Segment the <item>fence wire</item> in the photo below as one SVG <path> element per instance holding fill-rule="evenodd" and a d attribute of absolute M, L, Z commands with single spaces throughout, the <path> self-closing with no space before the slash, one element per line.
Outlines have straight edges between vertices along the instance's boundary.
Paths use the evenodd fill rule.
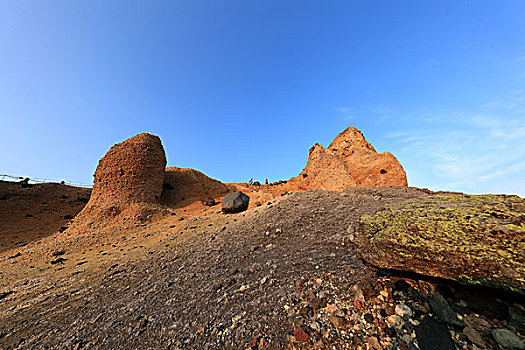
<path fill-rule="evenodd" d="M 6 174 L 0 174 L 0 181 L 19 182 L 26 182 L 23 180 L 27 179 L 27 184 L 39 184 L 48 183 L 65 184 L 71 186 L 88 188 L 92 187 L 92 184 L 87 184 L 82 182 L 66 180 L 43 179 L 37 178 L 32 178 L 19 176 L 15 176 Z"/>

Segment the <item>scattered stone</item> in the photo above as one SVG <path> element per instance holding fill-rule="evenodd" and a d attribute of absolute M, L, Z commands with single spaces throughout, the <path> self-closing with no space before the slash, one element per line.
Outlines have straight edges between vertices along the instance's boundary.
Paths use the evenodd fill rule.
<path fill-rule="evenodd" d="M 207 197 L 203 200 L 203 204 L 207 206 L 213 206 L 217 204 L 217 203 L 214 198 L 207 196 L 209 197 Z"/>
<path fill-rule="evenodd" d="M 522 332 L 525 332 L 525 310 L 516 304 L 514 305 L 509 307 L 509 312 L 511 320 L 511 324 L 517 329 Z"/>
<path fill-rule="evenodd" d="M 18 257 L 22 255 L 20 252 L 17 252 L 17 253 L 13 255 L 8 257 L 8 259 L 13 259 Z"/>
<path fill-rule="evenodd" d="M 392 315 L 387 317 L 387 323 L 392 327 L 394 327 L 398 329 L 402 328 L 405 323 L 405 322 L 402 317 L 401 317 L 398 315 Z"/>
<path fill-rule="evenodd" d="M 464 323 L 468 326 L 474 329 L 481 334 L 484 335 L 490 334 L 491 328 L 491 326 L 489 322 L 482 316 L 477 316 L 473 314 L 471 315 L 465 315 L 463 318 Z"/>
<path fill-rule="evenodd" d="M 332 315 L 330 316 L 330 321 L 335 327 L 340 328 L 341 328 L 347 325 L 348 323 L 348 321 L 343 317 Z"/>
<path fill-rule="evenodd" d="M 1 300 L 14 293 L 14 291 L 9 291 L 5 292 L 0 292 L 0 300 Z"/>
<path fill-rule="evenodd" d="M 66 259 L 65 259 L 61 257 L 57 259 L 50 262 L 50 263 L 54 265 L 56 264 L 63 263 L 68 260 Z"/>
<path fill-rule="evenodd" d="M 60 256 L 65 254 L 67 252 L 64 250 L 56 250 L 58 251 L 54 251 L 52 254 L 52 256 Z"/>
<path fill-rule="evenodd" d="M 412 311 L 407 305 L 403 304 L 397 304 L 395 308 L 395 313 L 400 316 L 404 316 L 406 315 L 409 317 L 411 317 L 413 313 L 412 312 Z"/>

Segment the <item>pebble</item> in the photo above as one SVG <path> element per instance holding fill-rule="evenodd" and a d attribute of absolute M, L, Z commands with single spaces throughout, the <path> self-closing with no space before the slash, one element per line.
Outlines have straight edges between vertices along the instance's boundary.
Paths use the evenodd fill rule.
<path fill-rule="evenodd" d="M 309 337 L 302 327 L 298 326 L 297 328 L 296 326 L 294 333 L 295 339 L 299 342 L 307 342 L 309 339 Z"/>
<path fill-rule="evenodd" d="M 395 308 L 395 313 L 400 316 L 404 316 L 406 315 L 409 317 L 411 317 L 413 313 L 412 312 L 412 311 L 407 305 L 403 304 L 397 304 Z"/>
<path fill-rule="evenodd" d="M 463 331 L 463 334 L 473 343 L 479 346 L 484 349 L 486 348 L 485 342 L 483 340 L 481 335 L 473 328 L 469 326 L 466 326 Z"/>
<path fill-rule="evenodd" d="M 340 328 L 345 326 L 348 322 L 345 318 L 339 316 L 333 315 L 330 316 L 330 321 L 335 327 Z"/>
<path fill-rule="evenodd" d="M 321 327 L 319 323 L 314 321 L 310 323 L 310 328 L 311 328 L 316 331 L 319 332 L 321 329 Z"/>

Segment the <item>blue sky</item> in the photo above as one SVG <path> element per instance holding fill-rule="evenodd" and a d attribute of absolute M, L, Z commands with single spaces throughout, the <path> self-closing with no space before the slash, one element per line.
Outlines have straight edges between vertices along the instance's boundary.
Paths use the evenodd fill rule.
<path fill-rule="evenodd" d="M 98 161 L 111 145 L 144 131 L 161 136 L 171 166 L 193 167 L 226 182 L 246 181 L 250 178 L 277 180 L 296 176 L 306 164 L 308 149 L 317 141 L 327 146 L 338 133 L 350 125 L 359 128 L 378 151 L 391 151 L 405 168 L 410 185 L 438 190 L 453 190 L 471 193 L 512 193 L 525 195 L 525 1 L 512 1 L 244 1 L 116 1 L 21 1 L 0 2 L 0 173 L 36 177 L 90 182 Z"/>

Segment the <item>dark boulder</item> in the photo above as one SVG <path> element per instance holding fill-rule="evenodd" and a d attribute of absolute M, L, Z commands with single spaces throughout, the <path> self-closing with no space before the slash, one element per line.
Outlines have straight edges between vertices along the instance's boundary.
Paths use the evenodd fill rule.
<path fill-rule="evenodd" d="M 429 316 L 425 316 L 419 325 L 415 329 L 417 339 L 420 350 L 454 350 L 455 346 L 447 327 L 442 323 Z"/>
<path fill-rule="evenodd" d="M 239 191 L 228 194 L 224 197 L 222 201 L 222 211 L 225 213 L 236 213 L 244 211 L 248 208 L 250 197 L 245 194 Z"/>

